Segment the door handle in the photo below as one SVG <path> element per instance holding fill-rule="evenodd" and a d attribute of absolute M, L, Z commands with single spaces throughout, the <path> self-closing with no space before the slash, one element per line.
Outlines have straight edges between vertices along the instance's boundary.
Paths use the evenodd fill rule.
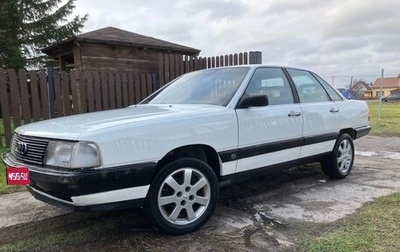
<path fill-rule="evenodd" d="M 335 113 L 339 112 L 339 109 L 337 108 L 331 108 L 330 111 L 331 113 Z"/>
<path fill-rule="evenodd" d="M 301 112 L 298 112 L 292 111 L 287 115 L 290 117 L 296 116 L 300 116 L 301 114 Z"/>

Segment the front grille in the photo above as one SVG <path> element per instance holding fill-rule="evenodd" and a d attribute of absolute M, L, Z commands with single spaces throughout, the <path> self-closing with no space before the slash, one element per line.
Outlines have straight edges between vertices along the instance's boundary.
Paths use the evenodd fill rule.
<path fill-rule="evenodd" d="M 20 135 L 15 133 L 13 137 L 11 148 L 11 153 L 20 161 L 33 164 L 43 164 L 43 162 L 49 140 L 48 139 L 26 136 Z M 26 146 L 24 148 L 18 147 L 24 145 Z"/>

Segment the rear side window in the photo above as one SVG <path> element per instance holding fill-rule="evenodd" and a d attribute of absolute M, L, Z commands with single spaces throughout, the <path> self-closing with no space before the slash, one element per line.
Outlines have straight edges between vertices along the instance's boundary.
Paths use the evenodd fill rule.
<path fill-rule="evenodd" d="M 330 97 L 333 101 L 342 101 L 343 99 L 335 90 L 334 88 L 333 88 L 325 81 L 320 77 L 319 76 L 314 74 L 314 75 L 320 83 L 321 83 L 328 93 Z"/>
<path fill-rule="evenodd" d="M 252 95 L 267 95 L 268 99 L 270 105 L 286 104 L 290 104 L 294 103 L 293 94 L 289 82 L 281 68 L 258 68 L 255 72 L 246 90 L 247 94 Z"/>
<path fill-rule="evenodd" d="M 301 103 L 320 102 L 331 101 L 331 100 L 326 91 L 313 75 L 307 71 L 295 69 L 287 69 L 289 74 L 293 81 L 296 87 L 299 97 Z"/>

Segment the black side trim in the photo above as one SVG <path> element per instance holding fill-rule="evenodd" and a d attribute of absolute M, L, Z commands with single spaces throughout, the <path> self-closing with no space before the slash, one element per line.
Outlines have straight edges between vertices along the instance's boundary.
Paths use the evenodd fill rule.
<path fill-rule="evenodd" d="M 253 146 L 239 149 L 235 149 L 227 151 L 220 152 L 219 154 L 221 158 L 222 162 L 226 162 L 255 156 L 274 152 L 292 148 L 299 147 L 306 145 L 309 145 L 318 143 L 337 139 L 340 133 L 329 133 L 331 134 L 326 134 L 309 137 L 304 137 L 290 140 L 286 141 L 282 141 Z"/>
<path fill-rule="evenodd" d="M 276 142 L 262 145 L 258 145 L 244 148 L 240 149 L 240 153 L 239 158 L 246 158 L 250 157 L 264 154 L 283 150 L 302 146 L 303 144 L 303 140 L 304 139 L 300 138 L 299 139 L 295 139 L 293 140 Z"/>
<path fill-rule="evenodd" d="M 221 160 L 224 164 L 224 162 L 228 162 L 233 161 L 239 159 L 240 151 L 239 149 L 233 149 L 235 150 L 231 150 L 220 152 L 219 151 L 220 158 L 221 156 Z"/>
<path fill-rule="evenodd" d="M 368 135 L 371 129 L 371 126 L 367 125 L 369 126 L 360 127 L 353 129 L 355 130 L 355 134 L 354 139 L 358 139 L 364 136 Z"/>
<path fill-rule="evenodd" d="M 304 140 L 304 144 L 302 145 L 309 145 L 318 143 L 332 140 L 336 140 L 339 136 L 339 133 L 331 133 L 329 134 L 320 135 L 309 137 L 305 137 Z"/>
<path fill-rule="evenodd" d="M 259 168 L 232 174 L 231 175 L 223 176 L 220 182 L 220 188 L 234 183 L 241 182 L 257 177 L 264 176 L 274 171 L 282 170 L 291 168 L 300 165 L 302 165 L 313 162 L 319 162 L 329 155 L 332 152 L 323 153 L 318 155 L 307 157 L 299 159 L 278 164 Z"/>

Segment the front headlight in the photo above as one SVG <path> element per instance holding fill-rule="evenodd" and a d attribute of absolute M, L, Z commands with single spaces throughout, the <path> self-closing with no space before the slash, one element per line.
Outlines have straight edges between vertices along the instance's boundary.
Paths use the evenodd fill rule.
<path fill-rule="evenodd" d="M 97 147 L 94 143 L 86 142 L 74 142 L 54 141 L 50 141 L 48 145 L 44 161 L 45 165 L 75 169 L 80 168 L 96 167 L 100 165 L 100 157 L 99 152 Z"/>

